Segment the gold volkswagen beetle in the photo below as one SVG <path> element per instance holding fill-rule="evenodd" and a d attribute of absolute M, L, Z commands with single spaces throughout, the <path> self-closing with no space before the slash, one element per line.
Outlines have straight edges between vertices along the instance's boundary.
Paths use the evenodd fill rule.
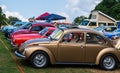
<path fill-rule="evenodd" d="M 85 64 L 96 65 L 100 65 L 101 67 L 102 68 L 106 70 L 112 70 L 116 68 L 118 63 L 120 62 L 120 50 L 117 48 L 115 48 L 112 42 L 106 38 L 101 34 L 93 30 L 85 28 L 81 28 L 75 27 L 77 28 L 58 28 L 47 38 L 37 39 L 29 40 L 25 42 L 21 45 L 17 51 L 15 51 L 15 55 L 23 59 L 29 59 L 33 67 L 41 68 L 49 66 L 47 65 L 49 64 Z"/>

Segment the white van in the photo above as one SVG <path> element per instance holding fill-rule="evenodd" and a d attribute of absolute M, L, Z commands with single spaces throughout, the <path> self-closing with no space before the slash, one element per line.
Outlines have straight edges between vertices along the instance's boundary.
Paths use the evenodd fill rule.
<path fill-rule="evenodd" d="M 79 27 L 88 28 L 95 28 L 99 26 L 117 26 L 116 22 L 112 22 L 102 21 L 104 22 L 100 21 L 96 21 L 91 19 L 86 19 L 80 23 Z"/>

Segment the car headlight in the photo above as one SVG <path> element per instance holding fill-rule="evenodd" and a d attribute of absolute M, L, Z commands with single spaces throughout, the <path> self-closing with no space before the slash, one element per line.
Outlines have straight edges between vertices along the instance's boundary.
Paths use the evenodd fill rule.
<path fill-rule="evenodd" d="M 13 42 L 15 42 L 15 38 L 13 36 Z"/>

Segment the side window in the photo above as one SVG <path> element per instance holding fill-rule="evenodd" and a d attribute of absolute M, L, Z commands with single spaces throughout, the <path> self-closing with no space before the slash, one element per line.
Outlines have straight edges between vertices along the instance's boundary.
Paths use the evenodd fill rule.
<path fill-rule="evenodd" d="M 98 25 L 101 26 L 106 26 L 106 23 L 103 23 L 99 22 Z"/>
<path fill-rule="evenodd" d="M 84 33 L 67 33 L 69 34 L 65 34 L 62 40 L 63 42 L 74 43 L 79 43 L 84 42 Z"/>
<path fill-rule="evenodd" d="M 32 24 L 30 23 L 26 24 L 23 26 L 23 29 L 30 29 L 28 28 L 32 27 Z"/>
<path fill-rule="evenodd" d="M 108 23 L 108 26 L 114 26 L 114 23 Z"/>
<path fill-rule="evenodd" d="M 89 26 L 96 26 L 96 22 L 90 22 Z"/>
<path fill-rule="evenodd" d="M 17 24 L 14 26 L 18 27 L 22 25 L 23 24 Z"/>
<path fill-rule="evenodd" d="M 42 30 L 42 27 L 38 26 L 33 27 L 31 30 L 34 31 L 38 31 Z"/>
<path fill-rule="evenodd" d="M 86 38 L 86 43 L 91 44 L 105 44 L 105 40 L 103 39 L 104 38 L 96 34 L 91 33 L 87 33 Z"/>

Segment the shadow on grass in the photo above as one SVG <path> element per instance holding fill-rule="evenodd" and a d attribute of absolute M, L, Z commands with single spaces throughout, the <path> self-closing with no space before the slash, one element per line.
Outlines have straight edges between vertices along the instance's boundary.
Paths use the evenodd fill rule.
<path fill-rule="evenodd" d="M 53 65 L 50 65 L 46 68 L 62 68 L 60 69 L 64 68 L 62 69 L 67 68 L 75 68 L 88 69 L 92 69 L 90 68 L 96 69 L 100 69 L 99 66 L 95 65 L 83 65 L 77 64 L 79 65 L 74 64 L 76 65 L 72 64 L 57 64 Z M 22 66 L 26 67 L 33 68 L 30 62 L 31 61 L 25 60 L 19 60 L 19 62 L 20 62 Z M 37 67 L 36 69 L 38 69 Z"/>
<path fill-rule="evenodd" d="M 102 71 L 106 71 L 102 69 L 101 68 L 101 67 L 97 65 L 86 65 L 76 64 L 78 65 L 74 64 L 58 64 L 54 65 L 50 65 L 46 68 L 41 68 L 44 69 L 63 69 L 67 68 L 78 69 L 82 69 L 91 70 Z M 19 60 L 19 61 L 23 67 L 26 67 L 32 69 L 40 69 L 38 68 L 33 68 L 32 66 L 28 60 Z M 118 70 L 120 71 L 120 64 L 115 70 L 115 71 Z"/>

